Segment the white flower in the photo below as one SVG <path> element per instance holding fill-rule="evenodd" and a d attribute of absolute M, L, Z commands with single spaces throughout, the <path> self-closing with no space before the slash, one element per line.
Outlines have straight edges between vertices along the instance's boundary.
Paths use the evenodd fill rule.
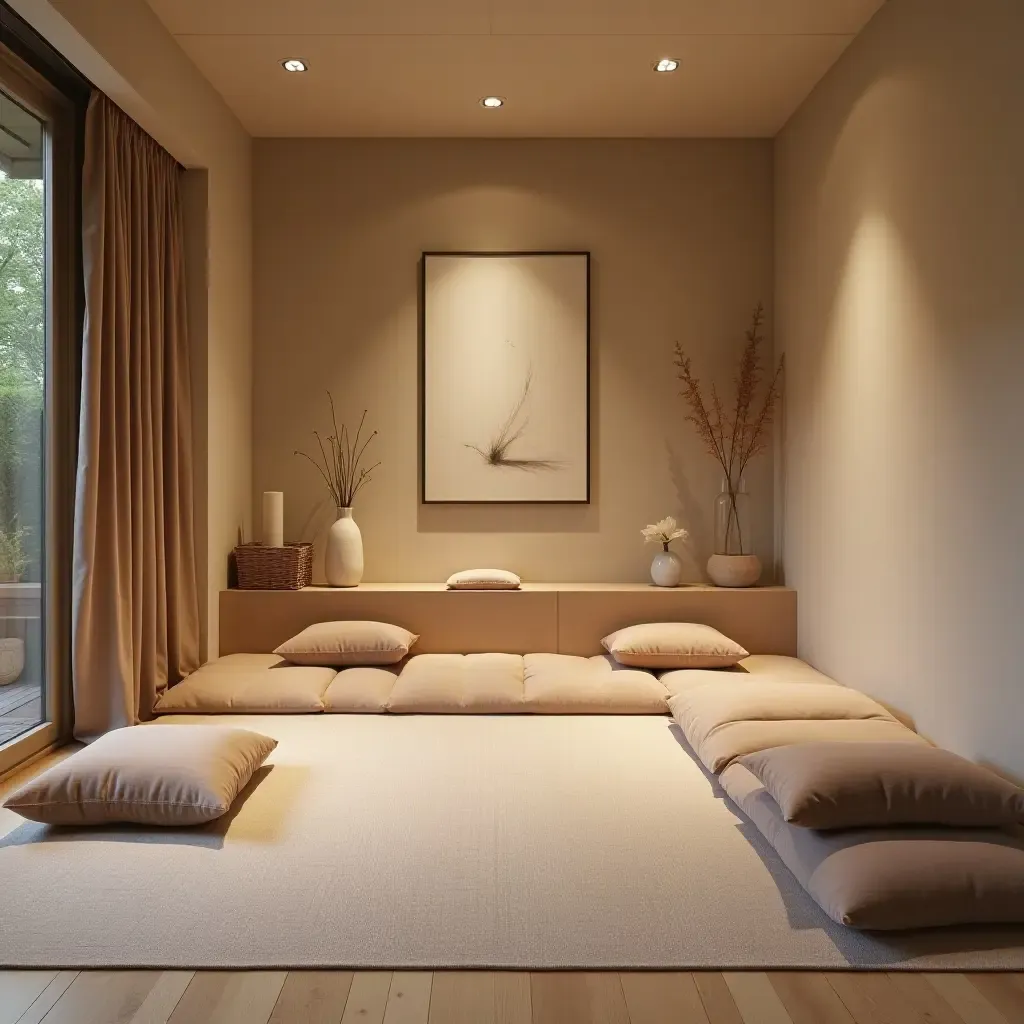
<path fill-rule="evenodd" d="M 678 526 L 674 517 L 669 516 L 655 524 L 649 525 L 641 531 L 646 542 L 657 542 L 666 545 L 675 540 L 681 538 L 685 539 L 688 535 L 688 530 Z"/>

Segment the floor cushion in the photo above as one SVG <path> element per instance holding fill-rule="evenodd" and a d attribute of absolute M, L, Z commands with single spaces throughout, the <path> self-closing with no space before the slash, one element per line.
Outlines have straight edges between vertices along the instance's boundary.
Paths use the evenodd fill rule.
<path fill-rule="evenodd" d="M 787 823 L 818 829 L 881 827 L 893 825 L 923 824 L 953 827 L 1001 827 L 1024 820 L 1024 790 L 988 770 L 947 750 L 925 745 L 886 742 L 878 743 L 802 743 L 770 748 L 738 759 L 761 781 L 778 806 Z"/>
<path fill-rule="evenodd" d="M 223 816 L 244 786 L 278 744 L 276 740 L 248 729 L 211 725 L 144 725 L 113 730 L 38 776 L 7 799 L 5 806 L 32 820 L 59 825 L 83 825 L 124 822 L 164 826 L 194 825 Z"/>
<path fill-rule="evenodd" d="M 794 684 L 750 680 L 724 686 L 703 686 L 677 694 L 669 700 L 670 710 L 690 745 L 708 769 L 717 773 L 741 756 L 790 743 L 825 741 L 840 742 L 869 741 L 927 742 L 900 723 L 878 703 L 866 695 L 846 687 L 818 683 Z"/>
<path fill-rule="evenodd" d="M 623 667 L 609 655 L 586 657 L 539 653 L 525 655 L 525 704 L 528 712 L 549 714 L 666 714 L 668 692 L 650 671 Z"/>
<path fill-rule="evenodd" d="M 425 654 L 410 658 L 402 668 L 387 702 L 387 710 L 396 713 L 498 713 L 521 712 L 523 708 L 523 658 L 519 655 L 499 653 L 465 654 Z"/>
<path fill-rule="evenodd" d="M 323 695 L 338 672 L 332 668 L 293 665 L 275 654 L 233 654 L 210 662 L 162 694 L 155 705 L 154 713 L 158 715 L 176 713 L 306 713 L 323 711 Z"/>
<path fill-rule="evenodd" d="M 998 829 L 883 828 L 818 831 L 787 823 L 769 792 L 745 766 L 736 763 L 721 774 L 720 781 L 727 794 L 752 821 L 806 891 L 835 922 L 862 929 L 879 930 L 913 929 L 953 925 L 1024 922 L 1024 840 Z"/>
<path fill-rule="evenodd" d="M 330 713 L 381 713 L 386 711 L 391 694 L 402 666 L 364 666 L 344 668 L 338 672 L 323 695 L 323 710 Z"/>

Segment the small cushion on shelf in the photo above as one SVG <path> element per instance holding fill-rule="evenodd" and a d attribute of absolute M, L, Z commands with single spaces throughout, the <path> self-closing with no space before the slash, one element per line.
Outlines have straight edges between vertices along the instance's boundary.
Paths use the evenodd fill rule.
<path fill-rule="evenodd" d="M 770 793 L 743 764 L 734 764 L 720 775 L 721 785 L 740 810 L 750 818 L 803 888 L 835 922 L 860 929 L 897 930 L 973 924 L 1024 923 L 1024 841 L 1000 829 L 960 829 L 916 826 L 820 831 L 787 823 Z"/>
<path fill-rule="evenodd" d="M 486 590 L 493 589 L 498 590 L 519 589 L 521 585 L 520 577 L 510 571 L 498 569 L 471 569 L 458 572 L 449 577 L 446 583 L 447 589 L 460 590 Z"/>
<path fill-rule="evenodd" d="M 406 657 L 418 638 L 416 634 L 396 625 L 373 621 L 343 620 L 317 623 L 309 626 L 275 649 L 274 653 L 296 664 L 311 666 L 361 666 L 394 664 Z"/>
<path fill-rule="evenodd" d="M 635 667 L 671 669 L 702 669 L 730 667 L 749 655 L 739 644 L 706 624 L 679 622 L 662 622 L 635 625 L 621 629 L 603 638 L 601 643 L 619 664 Z"/>
<path fill-rule="evenodd" d="M 739 761 L 759 779 L 778 805 L 786 822 L 818 830 L 893 825 L 927 824 L 957 827 L 997 827 L 1024 820 L 1024 790 L 952 752 L 924 745 L 878 742 L 839 743 L 817 742 L 772 748 L 744 756 Z"/>
<path fill-rule="evenodd" d="M 247 783 L 277 745 L 277 740 L 249 730 L 219 725 L 143 725 L 113 730 L 29 782 L 6 800 L 5 806 L 31 820 L 58 825 L 85 825 L 125 822 L 162 826 L 187 826 L 209 821 L 224 814 Z"/>

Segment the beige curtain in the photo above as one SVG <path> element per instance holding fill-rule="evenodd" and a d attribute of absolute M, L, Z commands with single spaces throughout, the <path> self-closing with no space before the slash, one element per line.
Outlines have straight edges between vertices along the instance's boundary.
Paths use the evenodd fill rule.
<path fill-rule="evenodd" d="M 83 234 L 86 307 L 75 519 L 73 602 L 73 671 L 75 736 L 88 740 L 108 730 L 149 718 L 158 693 L 198 665 L 199 619 L 195 564 L 191 471 L 191 405 L 185 299 L 180 166 L 108 98 L 95 92 L 88 108 L 83 186 Z"/>

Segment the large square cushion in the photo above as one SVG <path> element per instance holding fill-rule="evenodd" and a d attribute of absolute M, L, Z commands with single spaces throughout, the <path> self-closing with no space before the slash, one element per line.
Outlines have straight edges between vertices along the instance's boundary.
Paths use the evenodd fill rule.
<path fill-rule="evenodd" d="M 878 703 L 859 691 L 833 684 L 764 682 L 751 680 L 719 686 L 702 686 L 679 693 L 668 701 L 670 709 L 690 745 L 710 771 L 718 773 L 739 757 L 772 747 L 804 742 L 888 741 L 926 743 L 924 739 L 900 723 Z"/>
<path fill-rule="evenodd" d="M 323 695 L 323 710 L 329 713 L 382 713 L 387 711 L 391 695 L 402 666 L 361 666 L 344 668 L 338 672 Z"/>
<path fill-rule="evenodd" d="M 333 668 L 292 665 L 275 654 L 233 654 L 212 661 L 163 693 L 154 707 L 155 714 L 292 713 L 321 712 L 324 708 L 323 695 L 338 672 Z"/>
<path fill-rule="evenodd" d="M 499 653 L 465 654 L 429 654 L 414 656 L 402 668 L 388 699 L 387 710 L 398 713 L 507 713 L 523 711 L 523 658 L 518 655 Z"/>
<path fill-rule="evenodd" d="M 240 791 L 277 745 L 274 739 L 246 729 L 206 724 L 202 725 L 149 725 L 121 728 L 108 733 L 27 783 L 7 800 L 5 806 L 32 820 L 59 825 L 83 825 L 124 822 L 163 826 L 194 825 L 224 815 Z"/>
<path fill-rule="evenodd" d="M 1024 841 L 999 829 L 879 828 L 821 831 L 788 824 L 768 791 L 744 765 L 735 763 L 723 772 L 719 781 L 729 796 L 753 822 L 806 891 L 833 920 L 852 927 L 873 930 L 915 929 L 951 925 L 1024 922 Z"/>

